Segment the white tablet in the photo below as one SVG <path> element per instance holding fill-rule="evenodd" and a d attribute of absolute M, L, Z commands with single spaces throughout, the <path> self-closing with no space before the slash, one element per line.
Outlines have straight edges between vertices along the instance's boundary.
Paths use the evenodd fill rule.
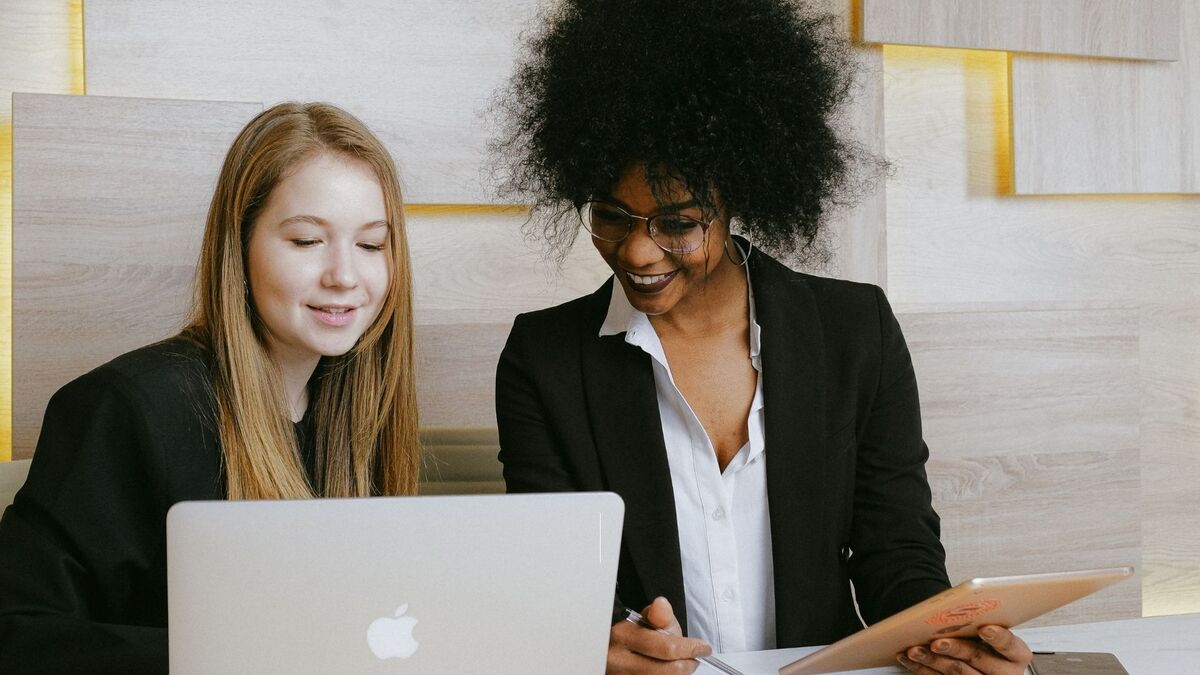
<path fill-rule="evenodd" d="M 973 637 L 981 626 L 996 625 L 1011 628 L 1133 575 L 1133 567 L 1125 567 L 975 579 L 962 583 L 781 668 L 780 675 L 806 675 L 895 665 L 897 654 L 912 646 L 926 644 L 940 637 Z"/>

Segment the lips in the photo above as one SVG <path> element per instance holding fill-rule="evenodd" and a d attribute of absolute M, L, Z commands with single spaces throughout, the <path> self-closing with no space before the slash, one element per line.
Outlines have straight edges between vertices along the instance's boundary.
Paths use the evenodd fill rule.
<path fill-rule="evenodd" d="M 634 290 L 640 293 L 651 294 L 657 293 L 666 288 L 678 273 L 679 269 L 667 273 L 650 275 L 642 275 L 636 274 L 626 271 L 625 274 L 630 287 Z"/>
<path fill-rule="evenodd" d="M 313 312 L 316 319 L 323 324 L 336 327 L 346 326 L 352 322 L 356 313 L 356 307 L 338 305 L 316 306 L 309 305 L 308 309 Z"/>

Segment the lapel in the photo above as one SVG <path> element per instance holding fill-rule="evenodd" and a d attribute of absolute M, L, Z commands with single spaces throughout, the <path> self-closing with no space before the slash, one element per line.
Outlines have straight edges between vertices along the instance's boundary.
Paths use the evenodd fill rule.
<path fill-rule="evenodd" d="M 679 542 L 674 501 L 650 357 L 643 351 L 626 343 L 622 335 L 599 337 L 597 332 L 606 315 L 614 281 L 611 277 L 592 297 L 588 309 L 588 320 L 582 322 L 582 373 L 587 407 L 598 456 L 609 487 L 624 499 L 626 510 L 623 540 L 648 599 L 662 594 L 670 601 L 681 626 L 687 626 Z"/>
<path fill-rule="evenodd" d="M 813 587 L 814 572 L 822 566 L 818 517 L 828 487 L 820 485 L 821 467 L 819 461 L 825 434 L 825 345 L 815 300 L 805 280 L 770 258 L 755 251 L 750 260 L 750 274 L 755 296 L 757 319 L 762 329 L 761 353 L 763 385 L 767 486 L 775 583 L 777 644 L 799 644 L 811 614 L 805 608 L 806 600 L 821 592 Z"/>

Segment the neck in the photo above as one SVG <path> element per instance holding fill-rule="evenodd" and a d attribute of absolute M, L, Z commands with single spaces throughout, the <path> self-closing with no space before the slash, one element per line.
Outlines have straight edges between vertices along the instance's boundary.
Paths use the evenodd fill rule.
<path fill-rule="evenodd" d="M 284 387 L 284 391 L 291 421 L 298 422 L 303 419 L 308 406 L 308 383 L 319 361 L 319 357 L 308 356 L 288 358 L 287 354 L 273 355 L 280 370 Z"/>
<path fill-rule="evenodd" d="M 669 313 L 648 317 L 660 336 L 667 334 L 683 337 L 699 337 L 723 332 L 744 325 L 749 319 L 748 285 L 745 268 L 722 258 L 721 262 L 711 270 L 705 283 L 698 291 L 681 300 Z"/>

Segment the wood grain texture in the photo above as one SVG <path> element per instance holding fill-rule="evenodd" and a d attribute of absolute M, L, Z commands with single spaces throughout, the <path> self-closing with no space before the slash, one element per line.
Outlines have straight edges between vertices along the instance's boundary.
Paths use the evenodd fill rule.
<path fill-rule="evenodd" d="M 394 152 L 404 176 L 409 201 L 437 203 L 486 203 L 493 200 L 481 179 L 481 167 L 489 126 L 482 113 L 491 95 L 509 74 L 518 35 L 541 4 L 532 0 L 472 0 L 468 2 L 366 0 L 349 4 L 327 0 L 294 0 L 251 3 L 229 0 L 199 3 L 183 0 L 148 3 L 135 0 L 86 2 L 88 89 L 90 94 L 195 99 L 263 101 L 268 105 L 284 100 L 325 100 L 341 106 L 363 119 Z"/>
<path fill-rule="evenodd" d="M 1192 196 L 1012 197 L 1008 136 L 1007 58 L 1000 53 L 887 46 L 885 102 L 888 156 L 895 170 L 887 184 L 888 259 L 889 295 L 897 303 L 1061 302 L 1070 303 L 1104 302 L 1135 306 L 1150 298 L 1183 296 L 1200 299 L 1200 198 Z"/>
<path fill-rule="evenodd" d="M 886 230 L 886 193 L 882 176 L 877 176 L 867 184 L 857 203 L 832 213 L 829 219 L 831 262 L 825 266 L 809 267 L 794 265 L 799 268 L 831 276 L 874 284 L 886 288 L 887 283 Z M 858 68 L 857 78 L 845 116 L 845 132 L 864 149 L 878 157 L 884 154 L 883 87 L 883 63 L 882 48 L 872 45 L 855 44 L 854 53 Z M 857 0 L 819 0 L 813 7 L 838 16 L 847 35 L 855 33 Z"/>
<path fill-rule="evenodd" d="M 462 324 L 418 325 L 416 329 L 418 392 L 422 427 L 495 427 L 494 385 L 496 364 L 511 327 L 511 321 L 497 324 Z"/>
<path fill-rule="evenodd" d="M 942 518 L 942 537 L 947 549 L 947 569 L 954 582 L 977 576 L 1005 575 L 1106 567 L 1141 563 L 1141 532 L 1137 508 L 1140 480 L 1136 471 L 1138 451 L 1111 453 L 1098 452 L 1039 454 L 1003 458 L 987 457 L 931 462 L 929 468 L 937 509 Z M 1143 582 L 1135 577 L 1106 592 L 1073 603 L 1030 622 L 1031 626 L 1137 617 L 1141 615 Z"/>
<path fill-rule="evenodd" d="M 70 2 L 48 3 L 6 3 L 0 13 L 0 462 L 11 458 L 12 369 L 11 362 L 12 194 L 12 128 L 11 105 L 13 92 L 82 93 L 82 29 L 75 17 L 81 17 L 80 0 Z"/>
<path fill-rule="evenodd" d="M 592 245 L 585 231 L 579 236 L 561 268 L 547 259 L 537 245 L 524 240 L 520 232 L 526 221 L 526 215 L 497 213 L 463 213 L 420 214 L 407 215 L 408 233 L 413 262 L 416 322 L 423 324 L 509 323 L 517 313 L 543 308 L 594 292 L 612 273 Z"/>
<path fill-rule="evenodd" d="M 1193 113 L 1200 105 L 1200 1 L 1184 0 L 1176 29 L 1184 38 L 1177 63 L 1136 63 L 1091 59 L 1054 59 L 1030 56 L 1012 57 L 1012 114 L 1015 185 L 1017 194 L 1116 193 L 1200 193 L 1200 119 Z"/>
<path fill-rule="evenodd" d="M 1189 515 L 1196 513 L 1200 487 L 1200 377 L 1195 338 L 1200 329 L 1200 198 L 1193 196 L 1013 197 L 1008 137 L 1007 56 L 997 53 L 889 47 L 885 48 L 887 150 L 896 171 L 887 183 L 889 297 L 907 318 L 924 303 L 954 303 L 956 308 L 1038 308 L 1057 311 L 1072 307 L 1137 309 L 1139 318 L 1137 357 L 1139 376 L 1133 386 L 1097 378 L 1095 412 L 1082 408 L 1086 400 L 1077 389 L 1075 403 L 1042 398 L 1026 407 L 1009 406 L 1007 429 L 1002 420 L 992 424 L 986 451 L 999 455 L 1009 436 L 1037 452 L 1064 441 L 1075 452 L 1087 452 L 1092 445 L 1112 451 L 1113 420 L 1125 426 L 1130 408 L 1119 391 L 1125 386 L 1139 403 L 1138 445 L 1142 477 L 1140 501 L 1130 507 L 1142 517 L 1143 599 L 1146 614 L 1200 610 L 1200 525 Z M 973 408 L 967 404 L 961 424 L 951 401 L 930 400 L 926 377 L 947 367 L 935 361 L 917 364 L 931 432 L 956 434 L 969 430 Z M 1041 417 L 1065 418 L 1080 415 L 1044 438 L 1025 431 Z M 1024 370 L 1028 356 L 1012 353 L 1012 369 Z"/>
<path fill-rule="evenodd" d="M 26 458 L 33 450 L 46 401 L 60 385 L 119 354 L 170 335 L 180 328 L 189 300 L 192 277 L 208 203 L 224 153 L 241 126 L 262 108 L 258 103 L 206 102 L 19 94 L 14 97 L 14 378 L 13 455 Z"/>
<path fill-rule="evenodd" d="M 1200 529 L 1196 517 L 1200 509 L 1200 374 L 1200 302 L 1163 298 L 1148 302 L 1141 312 L 1143 395 L 1141 436 L 1144 450 L 1142 454 L 1143 570 L 1145 581 L 1145 612 L 1148 616 L 1195 611 L 1200 605 Z"/>
<path fill-rule="evenodd" d="M 0 121 L 7 122 L 11 121 L 11 96 L 12 92 L 69 94 L 82 92 L 76 54 L 82 55 L 82 34 L 76 29 L 74 12 L 79 11 L 78 0 L 74 2 L 6 2 L 0 12 L 0 77 Z"/>
<path fill-rule="evenodd" d="M 1102 451 L 1111 453 L 1137 450 L 1140 395 L 1138 384 L 1138 310 L 1043 311 L 978 311 L 904 313 L 901 318 L 920 384 L 924 428 L 931 447 L 960 456 L 1025 456 L 1038 453 Z"/>
<path fill-rule="evenodd" d="M 863 0 L 863 39 L 867 42 L 1025 52 L 1037 52 L 1131 59 L 1176 60 L 1180 50 L 1179 26 L 1180 0 L 1004 0 Z"/>
<path fill-rule="evenodd" d="M 925 436 L 931 452 L 929 470 L 935 505 L 941 516 L 950 577 L 955 579 L 1141 563 L 1141 540 L 1139 455 L 1138 314 L 1136 310 L 1046 311 L 986 311 L 921 311 L 899 315 L 913 358 L 921 395 Z M 1109 593 L 1064 608 L 1040 620 L 1040 624 L 1141 616 L 1141 587 L 1136 579 Z"/>

